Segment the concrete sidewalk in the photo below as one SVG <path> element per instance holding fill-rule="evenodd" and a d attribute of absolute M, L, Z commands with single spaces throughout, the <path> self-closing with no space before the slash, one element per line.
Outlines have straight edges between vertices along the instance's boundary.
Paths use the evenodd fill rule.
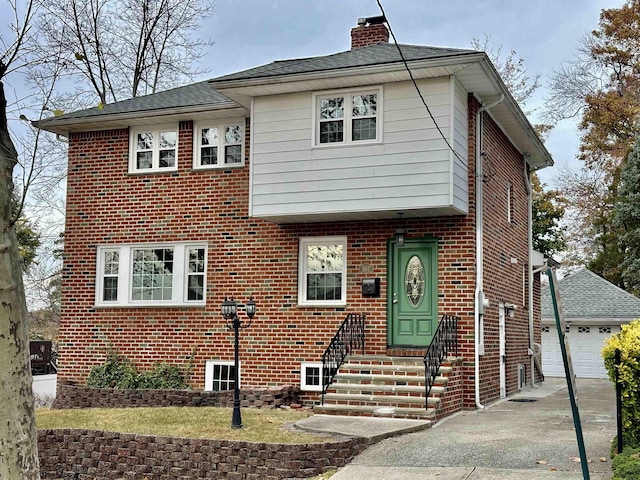
<path fill-rule="evenodd" d="M 484 410 L 462 412 L 431 426 L 427 422 L 373 418 L 316 415 L 299 423 L 298 427 L 307 430 L 367 438 L 373 445 L 333 476 L 332 480 L 438 480 L 479 479 L 540 480 L 550 478 L 583 479 L 570 404 L 564 379 L 549 378 L 538 389 L 527 389 L 516 395 L 488 406 Z M 594 480 L 610 480 L 612 476 L 609 456 L 611 441 L 615 433 L 615 404 L 614 387 L 608 380 L 578 379 L 579 408 L 589 464 L 590 478 Z"/>

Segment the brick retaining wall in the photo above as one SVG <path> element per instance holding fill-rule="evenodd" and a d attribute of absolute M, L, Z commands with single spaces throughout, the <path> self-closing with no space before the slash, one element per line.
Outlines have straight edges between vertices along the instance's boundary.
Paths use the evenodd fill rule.
<path fill-rule="evenodd" d="M 306 478 L 320 474 L 330 469 L 344 466 L 356 455 L 366 448 L 366 439 L 348 439 L 324 443 L 300 444 L 275 444 L 199 439 L 186 439 L 74 429 L 42 430 L 38 432 L 38 447 L 42 479 L 107 480 L 159 480 L 180 479 L 279 480 L 287 478 Z"/>
<path fill-rule="evenodd" d="M 149 390 L 103 389 L 63 384 L 59 384 L 57 394 L 52 408 L 59 409 L 82 408 L 110 408 L 184 406 L 196 407 L 200 406 L 229 407 L 233 406 L 233 391 L 207 392 L 196 390 Z M 242 389 L 240 395 L 242 407 L 273 408 L 298 403 L 298 387 L 290 385 L 270 388 L 250 389 Z"/>

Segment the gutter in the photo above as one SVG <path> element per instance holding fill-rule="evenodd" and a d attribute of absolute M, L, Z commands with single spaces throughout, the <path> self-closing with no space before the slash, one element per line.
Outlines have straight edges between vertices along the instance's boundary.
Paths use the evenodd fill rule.
<path fill-rule="evenodd" d="M 105 124 L 105 128 L 109 128 L 111 124 L 122 126 L 123 122 L 134 120 L 180 115 L 193 115 L 230 110 L 246 110 L 235 102 L 231 101 L 219 104 L 209 104 L 194 106 L 171 107 L 166 109 L 161 108 L 143 111 L 135 111 L 123 113 L 107 113 L 100 111 L 94 114 L 77 117 L 51 117 L 32 122 L 34 127 L 64 136 L 70 132 L 76 131 L 68 127 L 78 126 L 82 126 L 87 122 L 91 122 L 97 124 Z"/>
<path fill-rule="evenodd" d="M 476 199 L 475 206 L 476 236 L 476 278 L 474 320 L 474 330 L 475 342 L 474 355 L 475 371 L 474 375 L 475 383 L 475 404 L 478 409 L 484 409 L 484 405 L 481 404 L 480 397 L 480 347 L 484 345 L 480 327 L 483 326 L 484 309 L 488 306 L 483 289 L 483 275 L 484 271 L 483 248 L 484 244 L 483 239 L 483 171 L 482 158 L 484 154 L 482 150 L 482 113 L 503 102 L 505 98 L 505 94 L 501 94 L 499 99 L 494 102 L 487 105 L 482 105 L 476 112 L 475 127 L 476 125 L 476 143 L 475 147 L 476 161 L 476 170 L 475 174 L 476 182 Z"/>

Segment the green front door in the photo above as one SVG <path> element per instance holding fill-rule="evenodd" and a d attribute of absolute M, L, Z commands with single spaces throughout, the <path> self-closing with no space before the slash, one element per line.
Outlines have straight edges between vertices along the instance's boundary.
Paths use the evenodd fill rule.
<path fill-rule="evenodd" d="M 389 270 L 388 313 L 389 343 L 393 346 L 414 346 L 425 347 L 429 345 L 437 325 L 437 241 L 433 239 L 408 239 L 402 247 L 394 241 L 389 241 Z"/>

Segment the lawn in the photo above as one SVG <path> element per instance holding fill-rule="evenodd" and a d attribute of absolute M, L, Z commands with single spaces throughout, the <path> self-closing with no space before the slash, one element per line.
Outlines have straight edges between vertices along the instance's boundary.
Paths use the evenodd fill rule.
<path fill-rule="evenodd" d="M 36 410 L 36 425 L 38 429 L 87 429 L 116 432 L 187 438 L 201 438 L 256 442 L 281 443 L 295 444 L 325 442 L 331 438 L 295 431 L 286 427 L 296 421 L 312 415 L 309 411 L 285 409 L 242 409 L 243 429 L 230 429 L 232 409 L 211 407 L 146 407 L 142 408 L 100 409 Z"/>

